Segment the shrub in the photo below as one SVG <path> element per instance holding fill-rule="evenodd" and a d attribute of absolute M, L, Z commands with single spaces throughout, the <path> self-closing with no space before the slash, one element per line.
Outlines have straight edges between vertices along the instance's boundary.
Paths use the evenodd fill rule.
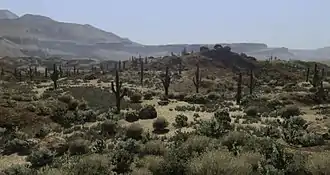
<path fill-rule="evenodd" d="M 287 107 L 283 108 L 280 112 L 282 117 L 285 118 L 289 118 L 295 116 L 297 116 L 301 114 L 299 107 L 295 105 L 288 105 Z"/>
<path fill-rule="evenodd" d="M 53 162 L 54 155 L 53 154 L 50 150 L 46 149 L 41 149 L 36 151 L 35 151 L 26 158 L 27 161 L 31 163 L 32 167 L 37 168 L 47 165 Z"/>
<path fill-rule="evenodd" d="M 33 175 L 37 173 L 32 169 L 30 168 L 26 165 L 16 164 L 15 166 L 15 164 L 11 166 L 3 171 L 4 175 Z M 0 170 L 0 174 L 2 174 L 1 172 Z"/>
<path fill-rule="evenodd" d="M 74 98 L 70 95 L 60 95 L 62 96 L 58 97 L 58 100 L 64 103 L 69 104 L 73 99 Z"/>
<path fill-rule="evenodd" d="M 253 153 L 246 153 L 241 155 L 237 157 L 234 156 L 228 152 L 224 151 L 212 151 L 210 152 L 205 152 L 202 156 L 194 158 L 188 165 L 187 168 L 188 174 L 195 175 L 218 174 L 224 174 L 228 175 L 233 174 L 241 175 L 246 174 L 253 174 L 255 168 L 258 164 L 258 161 L 262 159 L 261 155 Z"/>
<path fill-rule="evenodd" d="M 157 119 L 153 121 L 153 127 L 155 131 L 164 131 L 168 125 L 168 121 L 163 117 L 158 117 Z"/>
<path fill-rule="evenodd" d="M 77 140 L 73 140 L 69 145 L 69 151 L 71 155 L 76 155 L 85 154 L 89 152 L 89 143 L 90 145 L 89 141 L 82 139 L 75 139 Z"/>
<path fill-rule="evenodd" d="M 136 92 L 137 93 L 133 93 L 130 97 L 130 99 L 132 103 L 140 103 L 142 98 L 142 95 L 141 94 Z"/>
<path fill-rule="evenodd" d="M 229 132 L 228 135 L 225 136 L 222 142 L 223 145 L 227 147 L 229 151 L 235 153 L 233 154 L 237 154 L 239 150 L 238 149 L 246 144 L 246 140 L 248 140 L 249 136 L 243 132 L 233 131 L 234 132 Z"/>
<path fill-rule="evenodd" d="M 137 123 L 134 123 L 129 126 L 128 127 L 126 130 L 126 135 L 129 139 L 130 138 L 138 140 L 142 138 L 143 129 L 141 125 Z"/>
<path fill-rule="evenodd" d="M 117 123 L 115 121 L 111 120 L 108 120 L 104 121 L 101 125 L 101 129 L 102 133 L 105 133 L 110 135 L 114 135 L 116 133 L 117 129 Z"/>
<path fill-rule="evenodd" d="M 156 107 L 154 107 L 150 105 L 149 105 L 145 107 L 140 110 L 139 115 L 139 119 L 152 119 L 157 118 L 157 112 L 155 108 Z"/>
<path fill-rule="evenodd" d="M 72 99 L 68 104 L 68 109 L 71 110 L 76 110 L 77 106 L 78 108 L 79 102 L 80 101 L 73 99 Z"/>
<path fill-rule="evenodd" d="M 137 112 L 135 111 L 130 111 L 126 113 L 125 114 L 125 120 L 129 122 L 134 122 L 139 120 L 139 116 Z"/>
<path fill-rule="evenodd" d="M 150 141 L 144 144 L 141 150 L 141 154 L 144 155 L 158 155 L 160 156 L 165 154 L 166 150 L 166 148 L 162 141 L 158 140 L 153 140 L 151 141 Z"/>
<path fill-rule="evenodd" d="M 113 174 L 113 172 L 111 171 L 113 167 L 109 158 L 104 155 L 94 154 L 93 154 L 81 158 L 78 162 L 72 169 L 73 174 L 77 174 L 77 175 L 81 174 L 88 175 L 106 175 Z"/>
<path fill-rule="evenodd" d="M 154 95 L 150 92 L 146 92 L 148 93 L 145 93 L 143 98 L 145 99 L 143 100 L 152 100 L 153 96 Z"/>
<path fill-rule="evenodd" d="M 194 94 L 192 95 L 187 96 L 184 98 L 184 102 L 185 101 L 189 103 L 196 104 L 206 104 L 208 101 L 203 95 L 199 94 Z"/>
<path fill-rule="evenodd" d="M 50 126 L 42 126 L 38 131 L 36 134 L 36 137 L 39 138 L 43 138 L 48 135 L 51 131 L 52 130 L 48 127 Z"/>
<path fill-rule="evenodd" d="M 219 143 L 216 142 L 215 139 L 214 139 L 204 136 L 195 135 L 193 136 L 188 137 L 186 141 L 181 144 L 180 149 L 185 150 L 189 156 L 195 156 L 196 154 L 199 155 L 205 152 L 206 151 L 212 150 L 218 147 L 219 147 Z"/>
<path fill-rule="evenodd" d="M 252 106 L 248 107 L 245 111 L 245 112 L 247 115 L 248 116 L 253 116 L 251 117 L 257 116 L 258 112 L 258 108 L 254 106 Z"/>
<path fill-rule="evenodd" d="M 30 154 L 31 150 L 31 146 L 27 141 L 18 139 L 19 138 L 15 138 L 15 139 L 8 141 L 4 146 L 3 150 L 3 154 L 8 155 L 15 153 L 18 153 L 20 155 L 26 155 Z"/>
<path fill-rule="evenodd" d="M 188 126 L 188 117 L 182 114 L 180 114 L 176 116 L 175 119 L 175 123 L 173 125 L 178 128 L 180 128 Z"/>
<path fill-rule="evenodd" d="M 207 94 L 207 98 L 210 100 L 218 100 L 221 96 L 216 92 L 211 92 Z"/>
<path fill-rule="evenodd" d="M 118 149 L 120 150 L 115 150 L 112 155 L 112 159 L 111 160 L 113 166 L 114 164 L 114 168 L 113 171 L 120 174 L 126 173 L 130 171 L 130 167 L 134 159 L 134 156 L 126 150 L 124 149 Z"/>

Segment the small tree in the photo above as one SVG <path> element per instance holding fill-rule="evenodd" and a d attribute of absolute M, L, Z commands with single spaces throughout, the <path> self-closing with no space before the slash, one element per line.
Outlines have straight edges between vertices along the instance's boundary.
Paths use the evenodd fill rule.
<path fill-rule="evenodd" d="M 169 74 L 169 67 L 166 67 L 166 71 L 164 76 L 161 80 L 164 88 L 165 93 L 165 97 L 168 97 L 168 90 L 171 80 L 171 76 Z"/>
<path fill-rule="evenodd" d="M 196 92 L 197 93 L 199 93 L 199 89 L 201 84 L 201 77 L 199 68 L 199 64 L 197 64 L 196 67 L 195 77 L 193 78 L 193 82 L 195 86 Z"/>
<path fill-rule="evenodd" d="M 115 95 L 116 99 L 116 105 L 117 111 L 115 112 L 120 113 L 121 106 L 120 103 L 122 99 L 126 94 L 127 93 L 127 89 L 123 89 L 122 91 L 122 82 L 119 81 L 119 77 L 118 70 L 116 70 L 115 85 L 114 82 L 111 82 L 111 85 L 112 91 Z"/>

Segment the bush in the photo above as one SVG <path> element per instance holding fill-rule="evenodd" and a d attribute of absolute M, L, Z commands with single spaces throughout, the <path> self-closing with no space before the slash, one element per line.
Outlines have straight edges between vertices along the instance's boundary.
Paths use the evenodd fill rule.
<path fill-rule="evenodd" d="M 137 93 L 133 93 L 130 97 L 130 99 L 132 103 L 140 103 L 142 98 L 142 95 L 141 94 L 136 92 Z"/>
<path fill-rule="evenodd" d="M 113 153 L 111 161 L 114 166 L 113 172 L 114 171 L 119 174 L 123 174 L 128 172 L 130 171 L 130 167 L 134 159 L 134 155 L 133 155 L 126 150 L 124 149 L 118 149 L 120 150 L 115 150 Z"/>
<path fill-rule="evenodd" d="M 107 175 L 112 174 L 114 173 L 110 170 L 114 169 L 109 158 L 104 155 L 94 154 L 93 154 L 85 157 L 81 158 L 78 162 L 72 169 L 73 174 L 80 175 Z"/>
<path fill-rule="evenodd" d="M 130 138 L 138 140 L 142 138 L 143 129 L 141 125 L 137 123 L 134 123 L 129 126 L 128 127 L 126 130 L 126 135 L 129 139 Z"/>
<path fill-rule="evenodd" d="M 194 156 L 199 155 L 207 151 L 209 151 L 218 148 L 220 144 L 215 141 L 217 140 L 204 136 L 195 135 L 193 136 L 188 137 L 186 141 L 181 144 L 180 149 L 186 151 L 188 156 Z"/>
<path fill-rule="evenodd" d="M 111 120 L 108 120 L 104 121 L 101 125 L 101 129 L 102 133 L 105 133 L 110 135 L 114 135 L 116 133 L 117 129 L 117 123 L 115 121 Z"/>
<path fill-rule="evenodd" d="M 241 155 L 237 157 L 233 156 L 231 153 L 224 151 L 212 151 L 203 154 L 202 156 L 194 158 L 188 165 L 187 169 L 188 173 L 186 174 L 196 175 L 219 174 L 231 175 L 232 174 L 242 175 L 255 173 L 254 170 L 258 165 L 258 161 L 262 159 L 261 155 L 257 154 L 247 153 Z"/>
<path fill-rule="evenodd" d="M 200 94 L 194 94 L 192 95 L 187 96 L 184 98 L 184 102 L 185 101 L 192 104 L 205 104 L 209 101 L 205 98 L 206 97 Z"/>
<path fill-rule="evenodd" d="M 211 92 L 207 94 L 207 98 L 210 100 L 217 100 L 221 97 L 218 93 L 214 92 Z"/>
<path fill-rule="evenodd" d="M 37 173 L 32 169 L 31 169 L 26 165 L 21 165 L 19 164 L 15 165 L 15 164 L 10 167 L 4 170 L 3 173 L 6 175 L 33 175 Z M 0 174 L 2 174 L 1 172 L 0 170 Z"/>
<path fill-rule="evenodd" d="M 156 107 L 154 107 L 150 105 L 149 105 L 145 107 L 140 110 L 139 115 L 139 119 L 152 119 L 157 118 L 157 112 L 155 108 Z"/>
<path fill-rule="evenodd" d="M 239 153 L 238 150 L 239 152 L 238 148 L 244 146 L 246 144 L 246 140 L 248 140 L 249 136 L 243 132 L 233 131 L 234 132 L 229 132 L 227 136 L 225 136 L 222 142 L 222 145 L 226 146 L 230 152 L 233 152 L 235 154 Z"/>
<path fill-rule="evenodd" d="M 3 154 L 8 155 L 15 153 L 18 153 L 20 155 L 26 155 L 30 154 L 31 150 L 31 146 L 27 141 L 18 139 L 19 138 L 15 138 L 15 139 L 8 141 L 4 146 L 3 150 Z"/>
<path fill-rule="evenodd" d="M 258 112 L 258 108 L 254 106 L 250 106 L 252 107 L 248 107 L 245 111 L 245 112 L 247 115 L 248 116 L 252 116 L 253 117 L 257 116 Z"/>
<path fill-rule="evenodd" d="M 175 123 L 173 125 L 178 128 L 180 128 L 188 126 L 188 117 L 182 114 L 178 114 L 180 115 L 177 115 L 175 119 Z"/>
<path fill-rule="evenodd" d="M 146 92 L 148 93 L 145 93 L 143 98 L 145 99 L 143 100 L 152 100 L 153 96 L 154 95 L 150 92 Z"/>
<path fill-rule="evenodd" d="M 68 104 L 68 110 L 76 110 L 79 104 L 79 101 L 74 99 L 72 99 Z"/>
<path fill-rule="evenodd" d="M 50 126 L 42 126 L 38 131 L 36 134 L 36 137 L 39 138 L 43 138 L 48 135 L 51 131 L 52 130 L 48 127 Z"/>
<path fill-rule="evenodd" d="M 53 162 L 54 155 L 52 154 L 50 150 L 46 149 L 41 149 L 36 151 L 35 151 L 26 158 L 27 161 L 31 163 L 32 167 L 37 168 L 47 165 Z"/>
<path fill-rule="evenodd" d="M 70 95 L 60 95 L 62 96 L 58 97 L 58 100 L 64 103 L 69 104 L 74 98 Z"/>
<path fill-rule="evenodd" d="M 155 131 L 164 131 L 168 125 L 168 121 L 163 117 L 158 117 L 157 119 L 153 121 L 153 127 Z"/>
<path fill-rule="evenodd" d="M 166 148 L 163 142 L 159 140 L 154 140 L 150 141 L 144 144 L 141 150 L 141 154 L 144 156 L 145 155 L 152 155 L 161 156 L 165 154 L 166 150 Z"/>
<path fill-rule="evenodd" d="M 280 111 L 282 117 L 285 118 L 289 118 L 295 116 L 299 116 L 301 113 L 299 107 L 295 105 L 290 105 L 284 108 Z"/>
<path fill-rule="evenodd" d="M 126 113 L 125 114 L 125 120 L 129 122 L 134 122 L 139 120 L 139 116 L 137 112 L 135 111 L 130 111 Z"/>
<path fill-rule="evenodd" d="M 85 154 L 89 152 L 89 143 L 90 145 L 89 141 L 82 139 L 75 139 L 77 140 L 73 140 L 69 145 L 69 151 L 71 155 L 78 155 Z"/>

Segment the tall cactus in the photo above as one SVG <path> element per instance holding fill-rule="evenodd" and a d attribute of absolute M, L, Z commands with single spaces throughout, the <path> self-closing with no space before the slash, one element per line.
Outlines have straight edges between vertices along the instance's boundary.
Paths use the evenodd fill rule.
<path fill-rule="evenodd" d="M 183 67 L 182 63 L 182 59 L 179 59 L 178 72 L 180 76 L 182 73 Z"/>
<path fill-rule="evenodd" d="M 196 68 L 195 77 L 193 77 L 193 82 L 195 86 L 196 92 L 197 93 L 199 93 L 199 89 L 201 85 L 201 76 L 199 64 L 196 64 Z"/>
<path fill-rule="evenodd" d="M 164 76 L 161 80 L 164 88 L 165 93 L 165 97 L 168 97 L 168 91 L 171 80 L 171 76 L 169 74 L 169 67 L 166 67 L 166 71 Z"/>
<path fill-rule="evenodd" d="M 14 68 L 14 76 L 17 80 L 17 68 Z"/>
<path fill-rule="evenodd" d="M 306 82 L 309 82 L 309 80 L 310 68 L 308 66 L 306 74 Z"/>
<path fill-rule="evenodd" d="M 141 86 L 143 86 L 144 74 L 144 63 L 141 57 L 140 58 L 140 80 Z"/>
<path fill-rule="evenodd" d="M 316 87 L 319 85 L 319 74 L 317 66 L 317 64 L 315 64 L 314 67 L 314 74 L 312 82 L 313 86 Z"/>
<path fill-rule="evenodd" d="M 119 77 L 118 70 L 116 70 L 115 85 L 113 81 L 111 83 L 112 92 L 115 94 L 116 102 L 116 107 L 117 111 L 115 112 L 120 113 L 121 105 L 120 103 L 122 99 L 126 94 L 127 93 L 127 89 L 123 89 L 122 91 L 122 82 L 119 81 Z"/>
<path fill-rule="evenodd" d="M 242 96 L 242 74 L 240 71 L 237 83 L 237 87 L 236 102 L 238 104 L 240 104 Z"/>
<path fill-rule="evenodd" d="M 59 78 L 59 71 L 58 71 L 55 63 L 53 66 L 53 72 L 51 76 L 52 82 L 53 80 L 54 88 L 55 89 L 57 89 L 58 85 L 57 86 L 57 81 Z"/>
<path fill-rule="evenodd" d="M 123 61 L 123 65 L 122 69 L 125 70 L 126 68 L 126 62 L 128 61 Z"/>
<path fill-rule="evenodd" d="M 324 79 L 326 75 L 325 74 L 325 70 L 326 69 L 322 68 L 321 75 L 321 80 L 325 80 Z"/>
<path fill-rule="evenodd" d="M 29 68 L 29 75 L 30 81 L 33 81 L 33 71 L 31 65 Z"/>
<path fill-rule="evenodd" d="M 73 75 L 77 74 L 76 73 L 76 66 L 74 64 L 73 69 Z"/>
<path fill-rule="evenodd" d="M 22 81 L 22 73 L 20 69 L 18 74 L 19 78 L 19 81 Z"/>
<path fill-rule="evenodd" d="M 62 67 L 63 66 L 59 65 L 59 77 L 63 77 L 63 72 Z"/>
<path fill-rule="evenodd" d="M 121 61 L 118 61 L 118 69 L 120 73 L 121 70 Z"/>
<path fill-rule="evenodd" d="M 143 63 L 148 64 L 148 57 L 145 57 L 145 62 Z"/>
<path fill-rule="evenodd" d="M 45 78 L 49 77 L 48 76 L 48 68 L 46 66 L 45 71 Z"/>
<path fill-rule="evenodd" d="M 2 67 L 1 66 L 1 72 L 0 74 L 2 81 L 5 74 L 4 72 L 4 68 Z"/>
<path fill-rule="evenodd" d="M 254 86 L 253 81 L 253 71 L 251 68 L 249 76 L 250 76 L 249 90 L 251 96 L 253 94 L 253 90 Z"/>
<path fill-rule="evenodd" d="M 37 76 L 38 76 L 38 71 L 36 65 L 34 68 L 34 75 Z"/>

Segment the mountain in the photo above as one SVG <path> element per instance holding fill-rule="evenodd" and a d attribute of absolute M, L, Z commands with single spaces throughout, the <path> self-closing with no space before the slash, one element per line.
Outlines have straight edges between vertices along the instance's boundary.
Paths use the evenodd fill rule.
<path fill-rule="evenodd" d="M 19 18 L 19 16 L 13 13 L 8 10 L 0 10 L 0 19 L 15 19 Z"/>
<path fill-rule="evenodd" d="M 199 51 L 200 47 L 206 44 L 197 44 L 147 45 L 143 45 L 132 41 L 127 38 L 123 38 L 113 33 L 102 30 L 87 24 L 83 25 L 79 24 L 60 22 L 44 16 L 29 14 L 24 15 L 20 17 L 13 13 L 7 10 L 0 10 L 0 57 L 9 56 L 13 57 L 26 56 L 37 56 L 41 57 L 54 56 L 58 56 L 66 58 L 89 57 L 103 59 L 121 60 L 126 59 L 132 56 L 160 56 L 169 55 L 172 53 L 180 53 L 184 48 L 188 51 Z M 231 47 L 234 52 L 243 53 L 261 59 L 265 59 L 271 56 L 276 56 L 281 59 L 325 59 L 330 53 L 330 48 L 323 48 L 315 50 L 293 50 L 286 48 L 271 48 L 263 43 L 220 43 L 221 45 Z M 208 47 L 214 47 L 211 43 Z"/>

